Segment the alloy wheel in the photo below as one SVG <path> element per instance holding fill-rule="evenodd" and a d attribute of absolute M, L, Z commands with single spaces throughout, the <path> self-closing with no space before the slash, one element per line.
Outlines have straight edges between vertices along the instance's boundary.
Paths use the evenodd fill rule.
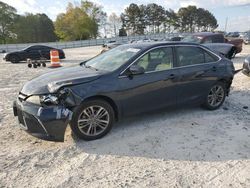
<path fill-rule="evenodd" d="M 94 106 L 90 106 L 84 109 L 83 110 L 80 115 L 78 119 L 78 127 L 79 129 L 84 135 L 89 136 L 96 136 L 100 134 L 105 131 L 108 126 L 110 122 L 110 116 L 107 110 L 100 106 L 96 105 Z"/>
<path fill-rule="evenodd" d="M 208 104 L 212 106 L 212 107 L 216 107 L 220 105 L 221 105 L 222 101 L 223 103 L 225 93 L 223 87 L 220 85 L 216 85 L 212 87 L 208 95 Z"/>

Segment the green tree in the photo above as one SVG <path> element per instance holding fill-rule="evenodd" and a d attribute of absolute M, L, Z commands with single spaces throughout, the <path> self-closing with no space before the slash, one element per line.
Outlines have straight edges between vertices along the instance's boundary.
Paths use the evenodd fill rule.
<path fill-rule="evenodd" d="M 149 27 L 150 25 L 152 29 L 151 30 L 153 33 L 160 32 L 160 24 L 161 26 L 165 19 L 165 9 L 161 6 L 154 3 L 150 3 L 152 4 L 148 4 L 146 8 L 146 17 L 148 22 L 147 24 Z"/>
<path fill-rule="evenodd" d="M 120 37 L 124 36 L 128 36 L 127 35 L 126 31 L 124 27 L 123 26 L 120 30 L 119 28 L 119 35 Z"/>
<path fill-rule="evenodd" d="M 123 24 L 126 28 L 131 34 L 144 34 L 144 30 L 145 26 L 144 21 L 144 17 L 140 8 L 137 4 L 132 3 L 125 9 L 125 13 L 121 15 L 121 19 L 123 23 Z"/>
<path fill-rule="evenodd" d="M 22 16 L 18 16 L 13 27 L 13 29 L 16 35 L 16 38 L 14 42 L 21 43 L 42 42 L 51 42 L 56 41 L 57 38 L 54 31 L 54 26 L 52 20 L 48 18 L 49 17 L 45 14 L 35 14 L 27 13 L 26 15 Z"/>
<path fill-rule="evenodd" d="M 91 38 L 95 38 L 98 32 L 98 26 L 94 19 L 88 16 L 86 12 L 85 12 L 79 7 L 74 7 L 70 2 L 67 8 L 66 13 L 59 14 L 57 17 L 55 24 L 56 33 L 60 39 L 68 41 L 73 40 L 82 40 Z"/>
<path fill-rule="evenodd" d="M 4 44 L 5 44 L 7 40 L 13 38 L 15 36 L 13 32 L 12 33 L 12 29 L 16 16 L 17 16 L 15 8 L 10 6 L 7 4 L 0 1 L 0 42 Z"/>
<path fill-rule="evenodd" d="M 179 23 L 179 19 L 177 14 L 171 9 L 167 10 L 166 9 L 165 15 L 165 19 L 163 23 L 164 27 L 164 32 L 166 32 L 166 31 L 170 33 L 177 29 L 179 27 L 180 27 Z"/>
<path fill-rule="evenodd" d="M 180 27 L 179 30 L 179 31 L 184 32 L 188 32 L 207 31 L 212 31 L 218 27 L 217 21 L 215 17 L 209 11 L 202 8 L 197 9 L 197 7 L 195 6 L 190 6 L 186 7 L 180 8 L 177 14 L 179 19 L 178 18 Z"/>
<path fill-rule="evenodd" d="M 81 3 L 81 7 L 82 11 L 86 13 L 95 23 L 95 28 L 96 32 L 94 33 L 93 34 L 94 38 L 96 38 L 98 34 L 98 32 L 99 26 L 103 27 L 103 20 L 106 15 L 107 18 L 107 14 L 103 11 L 103 7 L 93 2 L 86 0 L 82 0 Z"/>

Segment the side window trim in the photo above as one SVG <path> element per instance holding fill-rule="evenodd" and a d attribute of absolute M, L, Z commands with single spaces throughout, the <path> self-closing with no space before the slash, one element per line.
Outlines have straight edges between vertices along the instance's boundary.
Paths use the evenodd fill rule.
<path fill-rule="evenodd" d="M 214 62 L 204 63 L 203 64 L 208 64 L 215 63 L 219 62 L 222 58 L 215 53 L 209 50 L 204 47 L 190 44 L 177 44 L 173 45 L 167 45 L 155 47 L 151 49 L 148 50 L 142 54 L 138 57 L 122 71 L 120 73 L 118 77 L 123 78 L 128 76 L 124 74 L 130 66 L 131 66 L 135 63 L 142 57 L 147 53 L 155 49 L 165 47 L 171 47 L 172 49 L 174 58 L 172 70 L 173 69 L 177 69 L 185 67 L 190 67 L 194 66 L 201 65 L 201 64 L 192 65 L 184 66 L 179 66 L 179 64 L 177 56 L 177 52 L 176 47 L 181 46 L 187 46 L 198 47 L 202 49 L 208 53 L 213 55 L 217 57 L 218 59 L 218 60 Z M 167 71 L 170 70 L 172 69 L 168 69 Z"/>

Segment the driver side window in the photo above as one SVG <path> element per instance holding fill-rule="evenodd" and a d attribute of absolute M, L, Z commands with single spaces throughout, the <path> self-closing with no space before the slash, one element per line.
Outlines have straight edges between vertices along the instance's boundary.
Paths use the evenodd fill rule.
<path fill-rule="evenodd" d="M 165 48 L 161 48 L 155 49 L 149 52 L 139 59 L 136 63 L 138 65 L 144 68 L 145 70 L 145 72 L 162 71 L 170 69 L 173 67 L 173 52 L 171 47 L 167 47 Z"/>

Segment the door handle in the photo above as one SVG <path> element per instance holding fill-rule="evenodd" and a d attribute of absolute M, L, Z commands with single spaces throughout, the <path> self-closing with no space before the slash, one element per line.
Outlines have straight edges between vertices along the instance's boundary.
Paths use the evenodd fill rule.
<path fill-rule="evenodd" d="M 165 80 L 165 81 L 170 79 L 171 80 L 175 79 L 176 75 L 175 77 L 175 74 L 170 74 Z"/>

